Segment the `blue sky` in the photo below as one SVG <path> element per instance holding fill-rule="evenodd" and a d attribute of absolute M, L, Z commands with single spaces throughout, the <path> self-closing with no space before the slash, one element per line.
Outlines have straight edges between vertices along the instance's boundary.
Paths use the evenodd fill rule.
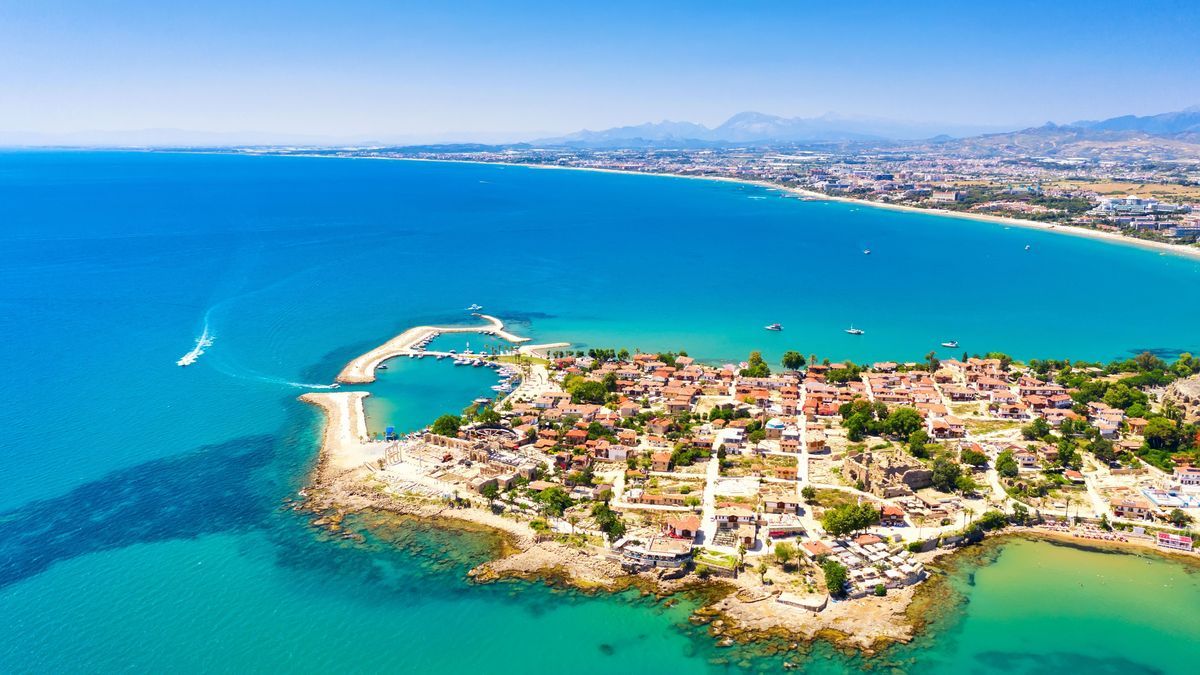
<path fill-rule="evenodd" d="M 603 3 L 278 1 L 194 2 L 0 0 L 0 130 L 46 132 L 172 128 L 224 132 L 254 130 L 339 137 L 384 136 L 420 138 L 524 136 L 670 119 L 715 124 L 744 109 L 800 117 L 826 113 L 1006 126 L 1169 111 L 1200 103 L 1200 2 L 727 2 Z"/>

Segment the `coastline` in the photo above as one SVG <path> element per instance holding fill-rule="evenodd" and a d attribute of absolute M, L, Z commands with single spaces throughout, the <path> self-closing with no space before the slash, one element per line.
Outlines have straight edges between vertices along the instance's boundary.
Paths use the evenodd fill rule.
<path fill-rule="evenodd" d="M 510 579 L 556 581 L 585 592 L 617 592 L 634 587 L 663 598 L 682 592 L 700 592 L 709 600 L 693 614 L 692 623 L 709 625 L 709 633 L 723 646 L 781 637 L 800 644 L 822 639 L 841 649 L 873 654 L 890 644 L 911 642 L 923 622 L 908 615 L 918 585 L 867 602 L 845 601 L 830 603 L 830 608 L 816 614 L 775 602 L 776 591 L 765 594 L 749 587 L 748 581 L 672 579 L 649 573 L 630 574 L 597 550 L 541 538 L 526 522 L 494 513 L 473 498 L 467 508 L 388 492 L 369 464 L 382 456 L 383 443 L 357 442 L 347 427 L 360 417 L 365 392 L 307 393 L 299 399 L 322 410 L 324 427 L 318 461 L 302 494 L 303 501 L 299 508 L 314 515 L 311 525 L 339 532 L 346 514 L 371 511 L 432 521 L 456 521 L 497 531 L 506 541 L 500 556 L 469 571 L 467 576 L 478 584 Z M 377 445 L 378 455 L 362 449 Z M 749 580 L 755 575 L 747 573 L 738 579 Z"/>
<path fill-rule="evenodd" d="M 1087 238 L 1110 243 L 1157 251 L 1200 261 L 1200 247 L 1145 240 L 1114 233 L 1071 225 L 1054 224 L 996 215 L 966 213 L 934 208 L 923 208 L 826 194 L 801 188 L 785 186 L 765 181 L 723 176 L 705 176 L 596 167 L 581 167 L 485 161 L 395 157 L 335 157 L 339 159 L 370 159 L 400 161 L 494 165 L 546 170 L 565 170 L 703 180 L 748 185 L 790 193 L 808 200 L 839 202 L 883 209 L 924 214 L 1039 230 L 1050 233 Z M 323 157 L 320 155 L 301 155 L 311 157 Z"/>
<path fill-rule="evenodd" d="M 724 176 L 712 176 L 593 167 L 585 167 L 462 159 L 443 159 L 408 157 L 354 156 L 324 155 L 301 153 L 278 154 L 274 153 L 216 152 L 186 151 L 178 154 L 232 154 L 250 156 L 294 157 L 336 159 L 348 159 L 488 165 L 545 170 L 563 170 L 713 181 L 753 186 L 790 193 L 811 201 L 839 202 L 875 208 L 894 210 L 1039 230 L 1051 233 L 1092 239 L 1109 243 L 1156 251 L 1188 259 L 1200 260 L 1200 247 L 1145 240 L 1114 233 L 1071 225 L 1055 224 L 987 214 L 966 213 L 934 208 L 925 208 L 826 194 L 801 188 L 781 185 L 766 181 Z"/>
<path fill-rule="evenodd" d="M 785 640 L 796 645 L 825 640 L 839 650 L 872 656 L 895 644 L 907 644 L 938 618 L 955 607 L 947 573 L 959 560 L 970 561 L 1013 538 L 1045 541 L 1087 550 L 1139 555 L 1152 554 L 1174 561 L 1198 564 L 1196 556 L 1174 555 L 1148 543 L 1099 540 L 1035 528 L 1010 529 L 990 535 L 983 546 L 943 548 L 922 554 L 922 560 L 943 569 L 923 583 L 890 590 L 885 596 L 842 600 L 826 599 L 816 612 L 782 600 L 781 591 L 757 584 L 749 571 L 733 579 L 698 579 L 657 570 L 632 573 L 623 569 L 608 549 L 585 540 L 547 538 L 522 517 L 494 509 L 494 503 L 474 494 L 464 494 L 437 479 L 401 473 L 400 480 L 409 487 L 398 493 L 381 468 L 387 444 L 367 439 L 363 406 L 367 392 L 306 393 L 299 399 L 320 408 L 325 420 L 318 460 L 298 508 L 315 515 L 310 524 L 338 532 L 346 515 L 357 511 L 416 518 L 435 524 L 465 524 L 499 533 L 504 543 L 496 557 L 469 570 L 467 577 L 477 584 L 512 579 L 560 583 L 585 592 L 618 592 L 634 587 L 663 599 L 681 592 L 695 593 L 705 600 L 689 619 L 694 625 L 703 625 L 719 646 Z M 412 328 L 350 363 L 373 363 L 384 348 L 393 349 L 414 334 Z M 358 533 L 342 532 L 344 538 L 359 539 Z"/>
<path fill-rule="evenodd" d="M 696 592 L 706 600 L 690 619 L 696 625 L 708 625 L 708 632 L 722 647 L 780 637 L 799 644 L 824 639 L 840 649 L 872 655 L 887 645 L 912 641 L 923 622 L 909 612 L 919 586 L 911 586 L 869 601 L 831 601 L 825 610 L 816 613 L 776 601 L 780 591 L 758 587 L 751 572 L 732 580 L 684 578 L 658 570 L 633 573 L 625 571 L 608 550 L 593 543 L 557 540 L 540 535 L 524 519 L 492 510 L 490 503 L 478 495 L 454 492 L 455 500 L 446 499 L 452 488 L 435 480 L 405 474 L 402 479 L 419 488 L 402 494 L 392 490 L 381 470 L 387 442 L 372 441 L 366 436 L 364 401 L 368 392 L 315 392 L 302 395 L 299 399 L 320 409 L 324 421 L 318 458 L 296 508 L 313 514 L 311 525 L 340 533 L 344 518 L 351 513 L 368 512 L 418 518 L 424 521 L 464 523 L 499 533 L 505 542 L 498 556 L 468 571 L 468 577 L 477 584 L 509 579 L 558 582 L 585 592 L 616 592 L 635 587 L 663 598 L 682 592 Z M 383 355 L 404 345 L 424 326 L 409 330 L 350 362 L 365 367 L 355 373 L 368 374 L 365 366 L 378 363 Z M 526 353 L 546 345 L 520 347 Z M 358 539 L 355 533 L 341 532 L 344 538 Z M 942 549 L 928 558 L 953 553 Z"/>

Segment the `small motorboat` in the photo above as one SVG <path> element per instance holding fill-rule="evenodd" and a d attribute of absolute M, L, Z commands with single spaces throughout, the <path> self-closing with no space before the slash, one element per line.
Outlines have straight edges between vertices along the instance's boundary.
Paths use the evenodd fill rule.
<path fill-rule="evenodd" d="M 954 340 L 949 341 L 945 341 L 940 343 L 942 347 L 949 348 L 957 348 L 959 345 L 958 341 Z"/>
<path fill-rule="evenodd" d="M 852 326 L 849 328 L 845 329 L 845 333 L 852 335 L 862 335 L 866 332 L 861 329 L 856 328 Z"/>
<path fill-rule="evenodd" d="M 764 328 L 769 331 L 782 331 L 783 329 L 782 325 L 778 323 L 774 323 L 766 326 Z"/>
<path fill-rule="evenodd" d="M 1031 249 L 1031 247 L 1030 245 L 1026 245 L 1023 249 L 1027 251 Z"/>
<path fill-rule="evenodd" d="M 470 306 L 465 309 L 468 311 L 474 312 L 483 309 L 484 308 L 480 305 L 476 304 L 471 304 Z"/>
<path fill-rule="evenodd" d="M 863 254 L 866 255 L 870 255 L 871 253 L 871 249 L 867 248 L 869 249 L 864 249 Z"/>

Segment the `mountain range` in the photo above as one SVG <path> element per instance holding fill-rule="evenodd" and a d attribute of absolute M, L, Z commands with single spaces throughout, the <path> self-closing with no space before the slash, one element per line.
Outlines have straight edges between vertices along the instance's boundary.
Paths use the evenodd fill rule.
<path fill-rule="evenodd" d="M 878 143 L 883 142 L 945 142 L 967 138 L 996 139 L 1012 134 L 1045 136 L 1064 135 L 1074 137 L 1107 137 L 1113 141 L 1132 134 L 1173 137 L 1192 142 L 1191 135 L 1200 135 L 1200 105 L 1180 111 L 1146 116 L 1129 115 L 1102 120 L 1085 120 L 1063 125 L 1050 124 L 1017 131 L 1003 128 L 948 124 L 906 122 L 879 118 L 842 116 L 831 114 L 808 118 L 798 117 L 788 118 L 751 111 L 738 113 L 714 128 L 686 121 L 667 121 L 620 127 L 597 131 L 584 130 L 562 136 L 532 140 L 533 145 L 565 146 L 587 148 L 649 147 L 696 147 L 749 144 L 820 142 Z"/>
<path fill-rule="evenodd" d="M 666 121 L 619 127 L 598 131 L 584 130 L 563 136 L 534 140 L 533 144 L 590 147 L 610 147 L 636 145 L 713 145 L 763 142 L 850 141 L 879 141 L 901 139 L 922 139 L 940 135 L 964 136 L 1001 131 L 1006 128 L 971 125 L 909 122 L 870 117 L 843 116 L 831 113 L 816 117 L 796 117 L 788 118 L 751 111 L 735 114 L 714 129 L 691 122 Z"/>

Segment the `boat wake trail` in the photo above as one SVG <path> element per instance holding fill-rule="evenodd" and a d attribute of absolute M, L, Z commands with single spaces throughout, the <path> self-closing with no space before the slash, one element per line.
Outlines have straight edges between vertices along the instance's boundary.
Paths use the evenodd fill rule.
<path fill-rule="evenodd" d="M 177 361 L 177 365 L 181 367 L 189 366 L 195 363 L 200 356 L 204 354 L 207 349 L 212 346 L 215 337 L 210 331 L 206 321 L 201 337 L 197 339 L 194 347 Z"/>

